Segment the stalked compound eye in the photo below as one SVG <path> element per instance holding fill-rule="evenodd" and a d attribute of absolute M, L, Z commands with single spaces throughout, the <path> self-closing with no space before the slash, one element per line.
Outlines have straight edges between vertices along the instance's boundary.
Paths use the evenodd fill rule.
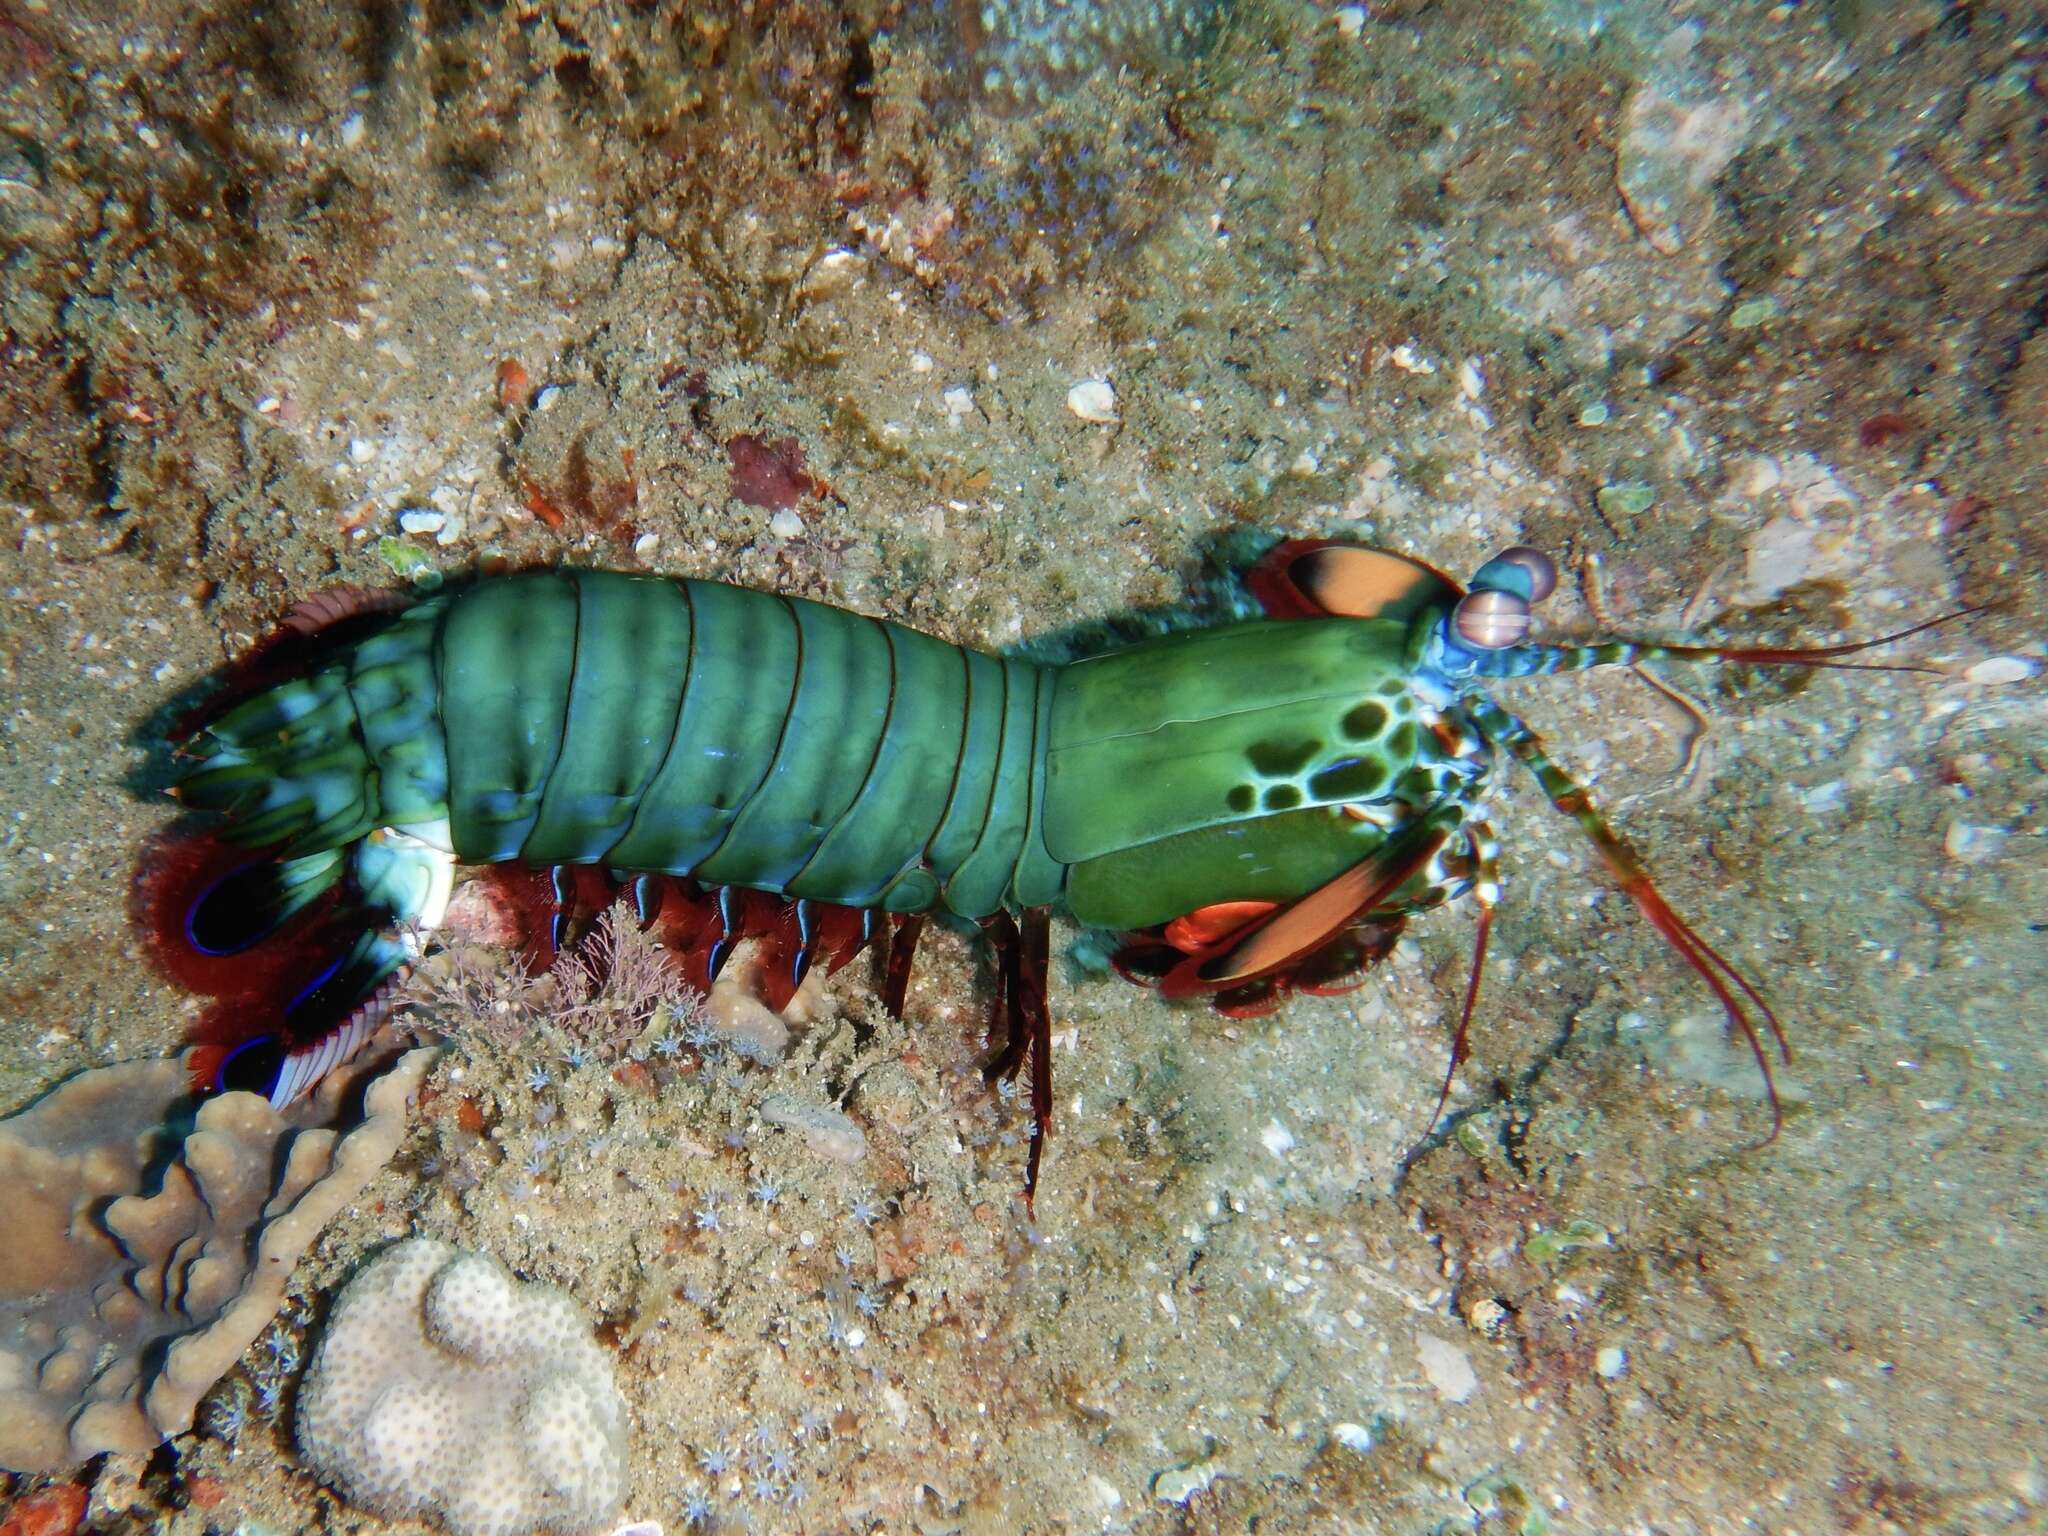
<path fill-rule="evenodd" d="M 1530 546 L 1514 546 L 1495 556 L 1496 561 L 1519 566 L 1527 573 L 1530 587 L 1529 599 L 1531 603 L 1540 603 L 1557 588 L 1557 572 L 1553 560 L 1542 551 Z"/>
<path fill-rule="evenodd" d="M 1514 646 L 1526 639 L 1530 626 L 1530 608 L 1528 603 L 1513 593 L 1495 590 L 1475 590 L 1462 597 L 1453 611 L 1452 620 L 1458 639 L 1473 649 L 1496 650 Z"/>

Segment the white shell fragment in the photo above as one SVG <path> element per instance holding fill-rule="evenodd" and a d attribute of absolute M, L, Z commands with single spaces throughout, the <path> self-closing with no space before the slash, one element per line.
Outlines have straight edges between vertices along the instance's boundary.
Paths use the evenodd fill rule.
<path fill-rule="evenodd" d="M 403 533 L 419 535 L 439 534 L 446 526 L 448 519 L 443 512 L 423 509 L 409 509 L 399 513 L 398 522 Z"/>
<path fill-rule="evenodd" d="M 1110 383 L 1103 379 L 1085 379 L 1076 382 L 1068 390 L 1066 400 L 1069 411 L 1081 420 L 1098 424 L 1115 424 L 1118 420 L 1116 395 Z"/>
<path fill-rule="evenodd" d="M 759 1107 L 761 1118 L 771 1124 L 801 1133 L 810 1150 L 833 1161 L 848 1165 L 856 1164 L 866 1155 L 865 1135 L 852 1119 L 830 1106 L 804 1100 L 790 1094 L 775 1093 L 767 1096 Z"/>
<path fill-rule="evenodd" d="M 800 515 L 792 509 L 777 510 L 771 518 L 769 525 L 771 533 L 779 538 L 790 539 L 799 537 L 805 532 L 805 526 Z"/>
<path fill-rule="evenodd" d="M 1467 1402 L 1479 1388 L 1479 1381 L 1469 1355 L 1456 1345 L 1427 1333 L 1417 1337 L 1417 1355 L 1425 1377 L 1441 1397 L 1453 1403 Z"/>
<path fill-rule="evenodd" d="M 1964 676 L 1968 682 L 1980 685 L 2005 685 L 2025 681 L 2037 674 L 2039 664 L 2025 657 L 2006 655 L 1986 658 L 1975 663 L 1965 671 Z"/>

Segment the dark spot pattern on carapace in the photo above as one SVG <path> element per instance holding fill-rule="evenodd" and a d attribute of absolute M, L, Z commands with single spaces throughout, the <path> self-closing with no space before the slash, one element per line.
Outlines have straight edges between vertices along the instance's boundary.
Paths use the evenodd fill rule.
<path fill-rule="evenodd" d="M 1403 723 L 1394 729 L 1389 740 L 1389 749 L 1397 760 L 1404 760 L 1412 758 L 1415 752 L 1417 743 L 1417 730 L 1413 721 Z"/>
<path fill-rule="evenodd" d="M 1279 743 L 1267 741 L 1254 742 L 1246 750 L 1246 758 L 1255 771 L 1266 778 L 1279 778 L 1291 776 L 1301 771 L 1323 750 L 1323 744 L 1313 739 L 1289 743 Z"/>
<path fill-rule="evenodd" d="M 1269 786 L 1263 795 L 1263 807 L 1268 811 L 1287 811 L 1299 807 L 1303 801 L 1302 791 L 1292 783 L 1282 783 Z"/>
<path fill-rule="evenodd" d="M 1249 784 L 1240 784 L 1233 787 L 1226 796 L 1226 804 L 1230 810 L 1241 813 L 1251 810 L 1256 802 L 1257 794 L 1256 788 Z"/>
<path fill-rule="evenodd" d="M 1386 764 L 1377 758 L 1352 758 L 1340 761 L 1314 774 L 1308 781 L 1309 792 L 1320 802 L 1365 799 L 1384 787 L 1389 775 Z"/>
<path fill-rule="evenodd" d="M 1386 727 L 1388 716 L 1386 707 L 1372 700 L 1353 706 L 1342 718 L 1341 727 L 1343 734 L 1351 741 L 1363 741 L 1376 739 Z"/>

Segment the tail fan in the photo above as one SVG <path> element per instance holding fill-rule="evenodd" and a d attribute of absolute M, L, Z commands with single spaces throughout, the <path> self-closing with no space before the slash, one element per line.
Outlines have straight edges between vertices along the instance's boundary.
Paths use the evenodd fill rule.
<path fill-rule="evenodd" d="M 160 972 L 212 1003 L 191 1032 L 190 1068 L 196 1091 L 250 1090 L 283 1109 L 312 1090 L 327 1072 L 353 1058 L 392 1010 L 397 984 L 409 971 L 415 951 L 403 924 L 439 920 L 452 860 L 432 843 L 397 829 L 384 829 L 355 844 L 292 857 L 235 847 L 210 834 L 170 840 L 155 848 L 136 887 L 135 914 Z"/>

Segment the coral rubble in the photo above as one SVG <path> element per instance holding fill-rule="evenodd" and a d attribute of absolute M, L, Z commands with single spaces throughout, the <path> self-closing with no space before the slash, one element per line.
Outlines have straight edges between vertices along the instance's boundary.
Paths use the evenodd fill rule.
<path fill-rule="evenodd" d="M 1063 0 L 996 0 L 992 3 L 961 0 L 958 22 L 962 44 L 976 73 L 976 81 L 991 107 L 1043 108 L 1074 83 L 1107 66 L 1129 64 L 1155 69 L 1204 45 L 1223 6 L 1220 0 L 1101 0 L 1070 4 Z"/>

